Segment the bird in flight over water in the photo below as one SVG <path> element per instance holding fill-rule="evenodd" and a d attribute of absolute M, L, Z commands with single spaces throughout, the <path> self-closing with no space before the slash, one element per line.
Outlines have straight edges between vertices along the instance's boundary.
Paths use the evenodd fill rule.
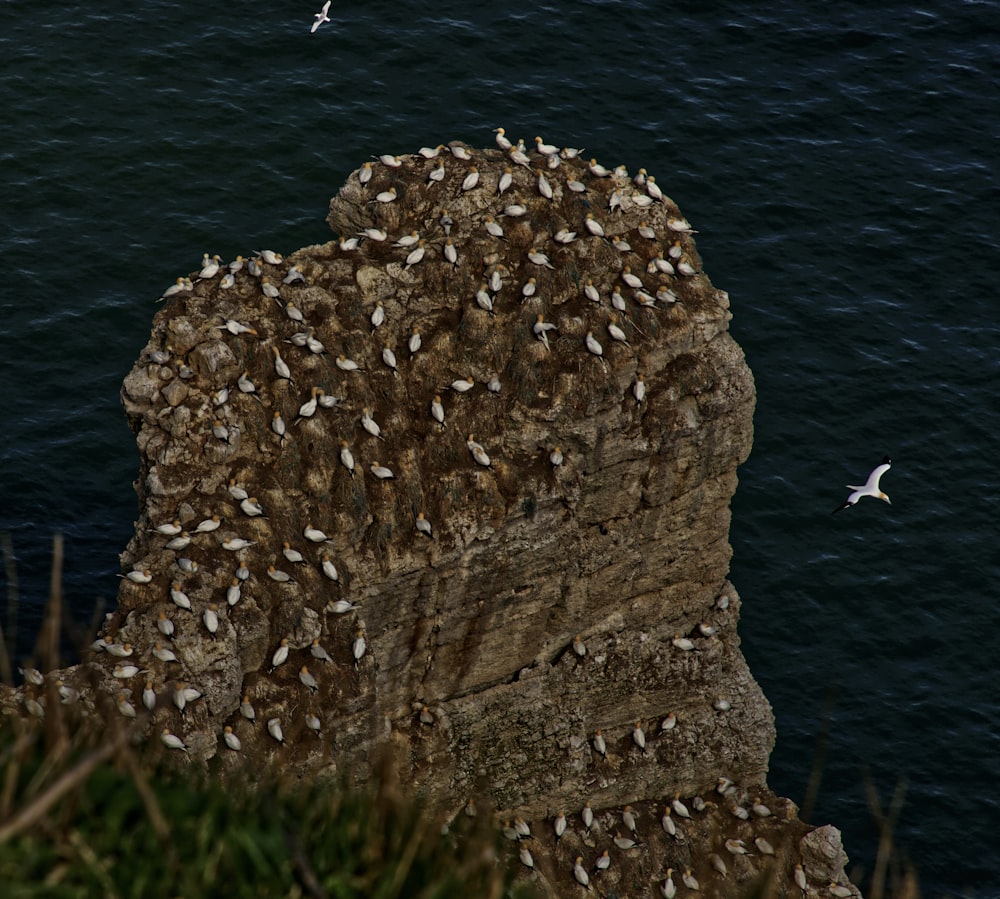
<path fill-rule="evenodd" d="M 326 0 L 326 1 L 320 11 L 314 15 L 315 20 L 310 29 L 311 33 L 315 33 L 321 24 L 331 21 L 327 14 L 332 0 Z"/>
<path fill-rule="evenodd" d="M 889 497 L 880 490 L 879 482 L 881 478 L 891 467 L 891 459 L 886 455 L 880 463 L 870 474 L 864 486 L 846 485 L 852 492 L 843 504 L 834 509 L 834 513 L 854 505 L 864 496 L 872 496 L 891 504 Z"/>

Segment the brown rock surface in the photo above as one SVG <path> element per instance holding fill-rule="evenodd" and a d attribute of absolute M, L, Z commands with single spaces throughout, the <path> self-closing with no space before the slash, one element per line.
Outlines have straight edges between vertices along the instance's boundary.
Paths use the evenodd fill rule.
<path fill-rule="evenodd" d="M 155 317 L 150 341 L 121 392 L 141 455 L 140 518 L 122 565 L 153 572 L 149 584 L 124 580 L 104 641 L 134 647 L 130 661 L 146 671 L 127 681 L 111 677 L 115 657 L 99 651 L 86 664 L 104 675 L 109 696 L 126 687 L 136 704 L 147 676 L 159 695 L 149 732 L 168 729 L 184 738 L 193 758 L 229 764 L 272 761 L 301 774 L 340 770 L 365 777 L 376 746 L 391 745 L 403 777 L 443 808 L 458 810 L 469 800 L 533 821 L 538 877 L 571 896 L 573 858 L 610 850 L 615 864 L 597 877 L 626 895 L 649 895 L 666 866 L 692 866 L 703 885 L 723 881 L 706 859 L 716 851 L 740 881 L 752 879 L 768 858 L 752 848 L 755 834 L 784 849 L 782 887 L 786 889 L 806 826 L 763 785 L 775 732 L 771 711 L 739 651 L 739 597 L 727 581 L 729 502 L 752 441 L 753 381 L 740 349 L 728 334 L 729 301 L 706 277 L 682 214 L 668 197 L 646 204 L 647 189 L 620 174 L 600 178 L 574 158 L 551 170 L 532 152 L 531 167 L 512 166 L 512 187 L 498 196 L 498 178 L 509 160 L 498 151 L 476 150 L 470 163 L 445 152 L 436 160 L 405 156 L 397 168 L 377 162 L 354 173 L 331 203 L 328 222 L 342 236 L 382 228 L 388 237 L 309 246 L 252 274 L 246 265 L 227 289 L 220 273 L 171 298 Z M 716 799 L 673 839 L 658 822 L 669 797 L 709 796 L 721 774 L 743 786 L 736 797 Z M 639 809 L 644 848 L 622 852 L 609 842 L 626 803 Z M 729 806 L 761 793 L 776 809 L 758 828 L 731 815 Z M 192 542 L 175 551 L 154 527 L 178 519 Z M 179 680 L 201 693 L 181 714 L 172 701 Z M 266 514 L 248 516 L 229 485 L 241 485 Z M 412 249 L 393 242 L 418 232 L 424 259 L 406 264 Z M 573 821 L 557 846 L 549 821 L 561 810 Z M 337 401 L 300 420 L 300 406 L 317 395 Z M 234 605 L 226 597 L 241 564 L 250 572 Z M 671 289 L 653 304 L 625 283 L 629 267 L 648 295 Z M 724 838 L 744 839 L 752 855 L 732 855 L 720 847 Z M 226 724 L 242 739 L 242 754 L 232 753 L 221 740 Z M 585 800 L 599 812 L 589 834 L 578 818 Z M 170 645 L 180 661 L 162 661 L 151 654 L 157 642 Z M 656 272 L 657 254 L 694 274 Z M 477 463 L 467 441 L 471 433 L 489 457 L 489 467 Z M 210 636 L 203 615 L 216 604 L 220 627 Z M 555 326 L 541 342 L 532 329 L 539 317 Z M 382 431 L 376 438 L 360 424 L 367 409 Z M 156 627 L 163 613 L 175 624 L 171 642 Z M 172 583 L 190 599 L 190 612 L 171 600 Z M 443 427 L 429 413 L 435 394 L 444 404 Z M 244 695 L 256 709 L 255 725 L 239 714 Z M 271 668 L 281 640 L 288 640 L 288 661 Z M 279 745 L 264 725 L 279 719 L 285 742 Z M 588 331 L 604 346 L 601 358 L 585 348 Z M 420 512 L 433 525 L 433 539 L 416 530 Z M 587 233 L 586 215 L 603 225 L 604 238 Z M 222 519 L 217 531 L 196 532 L 212 514 Z M 547 253 L 553 268 L 528 260 L 534 249 Z M 504 228 L 502 239 L 486 232 L 487 215 Z M 377 461 L 395 474 L 384 481 L 370 472 Z M 336 583 L 321 570 L 324 554 L 337 569 Z M 292 563 L 281 551 L 286 541 L 305 561 Z M 638 403 L 632 389 L 641 373 L 647 394 Z M 311 526 L 329 537 L 317 544 L 303 535 Z M 398 374 L 382 358 L 385 346 L 395 352 Z M 471 377 L 474 386 L 464 394 L 448 386 Z M 310 712 L 321 720 L 320 737 L 305 724 Z M 540 173 L 553 188 L 551 200 L 540 194 Z M 577 232 L 571 243 L 556 242 L 561 228 Z M 480 183 L 461 188 L 474 163 Z M 251 542 L 240 551 L 225 548 L 233 537 Z M 568 189 L 569 173 L 585 185 L 585 193 Z M 363 633 L 366 651 L 357 661 L 352 650 Z M 417 331 L 423 345 L 412 355 L 407 343 Z M 303 666 L 317 681 L 316 693 L 301 678 Z M 333 603 L 346 600 L 357 607 L 339 615 Z M 293 263 L 304 279 L 283 283 Z M 343 463 L 342 447 L 353 453 L 353 473 Z M 621 327 L 628 342 L 612 339 L 611 324 Z M 637 721 L 645 733 L 644 749 L 634 740 Z M 275 350 L 292 377 L 279 376 Z M 236 387 L 244 372 L 255 393 Z M 314 640 L 331 660 L 313 657 Z M 442 163 L 444 180 L 427 178 Z M 599 730 L 607 751 L 594 751 Z M 393 187 L 391 203 L 375 198 Z"/>

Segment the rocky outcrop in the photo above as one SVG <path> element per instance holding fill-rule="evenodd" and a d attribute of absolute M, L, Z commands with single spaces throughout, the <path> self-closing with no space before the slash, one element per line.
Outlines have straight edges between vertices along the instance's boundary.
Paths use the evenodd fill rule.
<path fill-rule="evenodd" d="M 807 829 L 764 785 L 774 733 L 771 711 L 739 651 L 737 593 L 727 581 L 729 503 L 752 438 L 753 382 L 742 353 L 728 333 L 729 300 L 703 273 L 689 224 L 654 182 L 535 152 L 518 164 L 506 153 L 452 146 L 431 157 L 383 158 L 356 171 L 331 203 L 328 221 L 341 239 L 281 256 L 261 253 L 224 281 L 226 266 L 180 288 L 155 317 L 150 340 L 121 393 L 140 453 L 140 520 L 125 554 L 119 602 L 88 665 L 136 707 L 145 682 L 156 696 L 147 730 L 178 736 L 195 759 L 232 766 L 273 762 L 302 775 L 341 770 L 364 778 L 377 747 L 390 747 L 402 776 L 443 809 L 475 808 L 532 821 L 534 872 L 555 890 L 573 890 L 573 858 L 610 850 L 613 866 L 596 877 L 627 895 L 646 895 L 665 867 L 691 867 L 704 884 L 749 880 L 768 866 L 754 839 L 762 837 L 786 854 L 776 868 L 784 891 Z M 714 797 L 671 837 L 660 823 L 665 801 Z M 637 809 L 643 848 L 624 850 L 610 842 L 625 804 Z M 735 818 L 759 793 L 776 814 Z M 558 843 L 551 822 L 560 811 L 572 822 Z M 588 830 L 578 816 L 586 801 L 598 815 Z M 123 662 L 143 669 L 130 679 L 112 675 Z M 724 839 L 743 840 L 749 855 L 723 849 Z M 741 787 L 713 793 L 721 775 Z M 241 741 L 237 752 L 223 741 L 225 727 Z M 737 876 L 724 882 L 713 853 Z"/>

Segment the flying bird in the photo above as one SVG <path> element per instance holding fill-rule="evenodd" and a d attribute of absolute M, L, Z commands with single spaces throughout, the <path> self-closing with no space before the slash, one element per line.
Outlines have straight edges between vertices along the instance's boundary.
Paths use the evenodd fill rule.
<path fill-rule="evenodd" d="M 872 496 L 891 504 L 889 497 L 880 490 L 879 484 L 881 477 L 891 468 L 891 459 L 885 455 L 881 464 L 874 469 L 863 486 L 847 485 L 848 489 L 853 491 L 844 503 L 833 510 L 834 513 L 854 505 L 864 496 Z"/>
<path fill-rule="evenodd" d="M 326 0 L 320 11 L 314 15 L 315 21 L 312 25 L 310 31 L 311 33 L 315 33 L 320 26 L 320 25 L 330 21 L 330 19 L 327 14 L 332 0 Z"/>

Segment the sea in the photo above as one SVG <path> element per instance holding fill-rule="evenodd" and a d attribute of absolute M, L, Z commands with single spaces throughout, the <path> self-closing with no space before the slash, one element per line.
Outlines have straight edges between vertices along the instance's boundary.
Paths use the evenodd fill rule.
<path fill-rule="evenodd" d="M 1000 223 L 1000 3 L 990 0 L 881 2 L 581 0 L 524 4 L 334 0 L 329 23 L 309 33 L 319 1 L 221 4 L 157 1 L 72 5 L 5 0 L 0 5 L 0 530 L 9 533 L 17 568 L 0 573 L 0 621 L 19 661 L 30 655 L 48 592 L 54 533 L 65 537 L 64 593 L 75 627 L 84 634 L 99 603 L 114 605 L 119 558 L 137 518 L 137 452 L 119 401 L 120 384 L 147 340 L 160 293 L 179 276 L 198 270 L 204 251 L 230 258 L 264 248 L 285 252 L 332 237 L 324 221 L 329 200 L 352 170 L 377 153 L 405 153 L 452 139 L 492 147 L 493 129 L 579 148 L 606 164 L 648 169 L 694 225 L 707 274 L 732 297 L 732 334 L 744 349 L 756 380 L 755 443 L 732 504 L 732 579 L 743 599 L 741 645 L 777 716 L 777 742 L 768 779 L 773 789 L 802 805 L 809 821 L 841 828 L 854 875 L 867 885 L 879 841 L 870 795 L 885 808 L 905 790 L 893 835 L 897 850 L 916 866 L 924 896 L 1000 897 L 1000 679 L 998 470 L 993 443 L 1000 428 L 1000 300 L 996 293 Z M 892 505 L 869 498 L 833 516 L 832 512 L 887 454 L 893 466 L 881 481 Z"/>

